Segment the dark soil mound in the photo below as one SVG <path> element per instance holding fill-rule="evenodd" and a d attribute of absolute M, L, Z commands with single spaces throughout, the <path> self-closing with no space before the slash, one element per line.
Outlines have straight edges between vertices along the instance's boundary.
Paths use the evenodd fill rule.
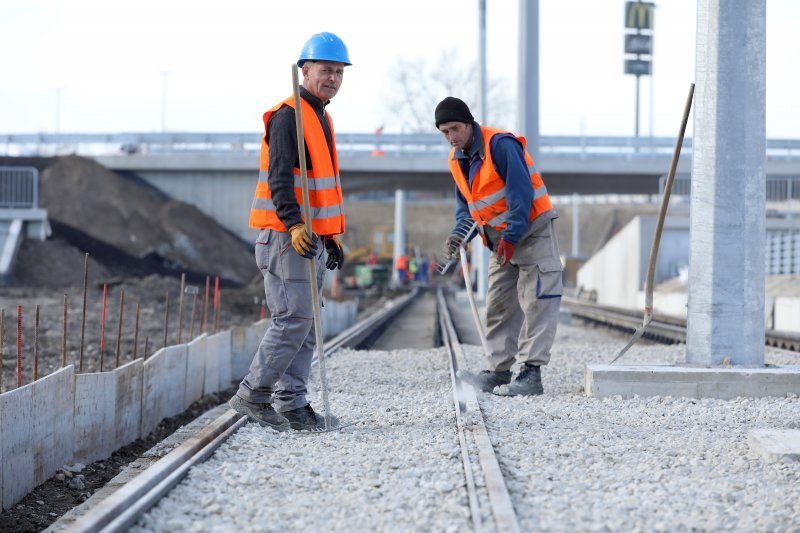
<path fill-rule="evenodd" d="M 43 169 L 40 176 L 40 206 L 47 209 L 56 238 L 86 253 L 117 275 L 138 276 L 156 273 L 169 275 L 184 272 L 195 277 L 218 276 L 236 285 L 246 284 L 258 273 L 254 265 L 251 246 L 193 206 L 174 200 L 140 180 L 115 173 L 88 159 L 76 156 L 69 156 L 40 161 L 36 166 Z M 55 249 L 46 254 L 47 247 L 27 246 L 19 260 L 32 264 L 45 263 L 42 274 L 63 282 L 82 280 L 82 267 L 75 269 L 75 258 L 62 264 Z M 35 283 L 36 269 L 23 273 L 15 269 L 18 282 Z M 24 257 L 26 251 L 40 251 L 39 257 Z M 15 164 L 25 164 L 18 159 Z"/>

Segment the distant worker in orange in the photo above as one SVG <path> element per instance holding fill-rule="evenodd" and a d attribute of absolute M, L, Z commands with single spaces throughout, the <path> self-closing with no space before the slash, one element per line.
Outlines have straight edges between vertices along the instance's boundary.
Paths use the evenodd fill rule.
<path fill-rule="evenodd" d="M 395 266 L 397 274 L 397 281 L 402 285 L 406 285 L 408 280 L 408 262 L 409 264 L 408 256 L 404 254 L 398 257 Z"/>
<path fill-rule="evenodd" d="M 304 220 L 301 214 L 302 194 L 294 99 L 291 95 L 263 114 L 264 134 L 262 141 L 259 178 L 250 214 L 249 226 L 260 229 L 255 248 L 256 262 L 263 275 L 268 308 L 271 313 L 271 322 L 255 354 L 247 376 L 243 379 L 236 395 L 228 402 L 234 410 L 278 431 L 324 428 L 324 417 L 315 413 L 306 398 L 308 381 L 315 344 L 310 274 L 307 260 L 315 261 L 318 287 L 322 291 L 325 269 L 343 268 L 344 252 L 339 237 L 346 229 L 333 124 L 326 107 L 341 87 L 345 67 L 351 64 L 346 46 L 338 36 L 326 32 L 313 35 L 304 45 L 296 65 L 302 68 L 301 107 L 310 201 L 312 207 L 312 221 Z M 306 232 L 309 222 L 313 231 L 311 239 Z M 332 427 L 338 425 L 336 418 L 331 416 Z M 319 246 L 320 238 L 325 249 Z"/>
<path fill-rule="evenodd" d="M 449 166 L 456 185 L 456 223 L 469 218 L 478 222 L 479 232 L 492 253 L 489 269 L 486 318 L 488 353 L 488 369 L 476 374 L 461 370 L 459 376 L 482 390 L 502 395 L 542 395 L 541 367 L 550 361 L 550 349 L 554 340 L 563 289 L 560 256 L 553 222 L 558 216 L 552 206 L 545 186 L 531 156 L 527 151 L 525 139 L 503 130 L 479 124 L 475 121 L 466 103 L 455 97 L 446 97 L 435 108 L 435 125 L 453 147 L 449 159 Z M 453 232 L 446 245 L 451 256 L 457 253 L 462 238 Z M 521 364 L 513 383 L 511 369 L 516 361 Z"/>

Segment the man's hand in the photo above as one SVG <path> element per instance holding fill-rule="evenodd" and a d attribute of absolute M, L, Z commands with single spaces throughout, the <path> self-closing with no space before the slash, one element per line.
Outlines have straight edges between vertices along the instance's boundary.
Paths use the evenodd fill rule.
<path fill-rule="evenodd" d="M 298 254 L 307 259 L 312 259 L 315 255 L 317 251 L 317 246 L 318 238 L 313 233 L 311 239 L 308 235 L 305 223 L 297 223 L 288 230 L 291 234 L 291 240 L 292 246 Z"/>
<path fill-rule="evenodd" d="M 447 257 L 450 258 L 454 257 L 458 254 L 458 250 L 463 240 L 462 236 L 457 234 L 453 233 L 446 239 L 445 244 L 445 248 Z"/>
<path fill-rule="evenodd" d="M 503 239 L 501 239 L 498 245 L 497 250 L 497 254 L 501 265 L 508 264 L 511 260 L 515 251 L 515 245 L 510 243 Z"/>
<path fill-rule="evenodd" d="M 337 269 L 342 269 L 344 262 L 344 254 L 341 242 L 337 236 L 333 235 L 334 236 L 327 236 L 323 238 L 323 242 L 328 255 L 326 265 L 327 269 L 332 270 Z"/>

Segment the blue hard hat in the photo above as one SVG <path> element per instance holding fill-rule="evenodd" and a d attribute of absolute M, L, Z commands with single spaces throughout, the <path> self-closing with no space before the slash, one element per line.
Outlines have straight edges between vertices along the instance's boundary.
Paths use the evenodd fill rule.
<path fill-rule="evenodd" d="M 351 65 L 349 58 L 348 51 L 343 41 L 335 34 L 328 32 L 322 32 L 312 36 L 304 45 L 297 62 L 298 67 L 302 67 L 306 60 L 316 61 L 323 60 L 327 61 L 340 62 L 346 65 Z"/>

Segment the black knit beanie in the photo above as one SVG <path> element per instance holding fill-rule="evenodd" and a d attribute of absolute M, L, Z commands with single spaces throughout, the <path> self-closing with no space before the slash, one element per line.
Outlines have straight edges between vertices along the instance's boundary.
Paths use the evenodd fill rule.
<path fill-rule="evenodd" d="M 435 123 L 437 130 L 440 124 L 454 121 L 467 123 L 471 124 L 474 119 L 466 103 L 455 97 L 448 96 L 439 103 L 435 109 Z"/>

